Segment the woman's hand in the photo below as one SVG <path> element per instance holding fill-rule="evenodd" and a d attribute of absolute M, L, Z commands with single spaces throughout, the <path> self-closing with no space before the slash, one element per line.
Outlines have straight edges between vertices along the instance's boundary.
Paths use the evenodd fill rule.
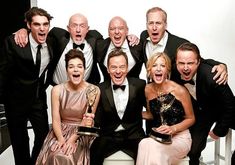
<path fill-rule="evenodd" d="M 156 131 L 162 134 L 172 135 L 173 134 L 176 132 L 173 126 L 163 125 L 162 125 L 154 130 L 156 130 Z"/>
<path fill-rule="evenodd" d="M 83 115 L 83 119 L 81 125 L 89 127 L 92 127 L 94 124 L 94 120 L 93 120 L 95 116 L 93 113 L 87 113 Z"/>
<path fill-rule="evenodd" d="M 77 146 L 78 144 L 76 142 L 72 141 L 68 141 L 63 145 L 62 150 L 65 155 L 69 155 L 72 154 L 76 152 Z"/>
<path fill-rule="evenodd" d="M 55 142 L 51 147 L 51 151 L 53 151 L 53 152 L 57 150 L 58 149 L 62 148 L 65 143 L 65 139 L 64 138 L 60 140 L 56 140 Z"/>

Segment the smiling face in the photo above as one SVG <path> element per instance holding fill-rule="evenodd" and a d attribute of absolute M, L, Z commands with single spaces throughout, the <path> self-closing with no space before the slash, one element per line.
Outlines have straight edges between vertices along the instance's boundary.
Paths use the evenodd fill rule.
<path fill-rule="evenodd" d="M 85 69 L 84 70 L 84 65 L 81 59 L 77 58 L 73 58 L 68 61 L 67 73 L 69 81 L 73 82 L 72 83 L 72 84 L 76 85 L 80 84 L 83 81 Z"/>
<path fill-rule="evenodd" d="M 125 20 L 124 20 L 120 17 L 115 17 L 110 21 L 109 26 L 109 30 L 108 28 L 109 36 L 110 38 L 115 47 L 121 47 L 123 44 L 128 34 L 128 28 L 126 23 Z"/>
<path fill-rule="evenodd" d="M 81 14 L 76 14 L 72 16 L 71 17 L 69 21 L 69 26 L 68 24 L 67 28 L 74 43 L 78 44 L 79 45 L 83 42 L 85 38 L 87 33 L 88 33 L 89 29 L 87 18 Z"/>
<path fill-rule="evenodd" d="M 168 69 L 169 70 L 167 66 L 167 63 L 164 57 L 160 55 L 155 58 L 155 61 L 152 65 L 152 66 L 149 71 L 153 81 L 157 84 L 162 84 L 167 78 L 169 73 Z"/>
<path fill-rule="evenodd" d="M 197 71 L 197 69 L 200 63 L 200 59 L 199 61 L 197 54 L 192 51 L 188 50 L 178 50 L 176 58 L 176 61 L 177 69 L 181 75 L 181 77 L 182 79 L 187 81 L 192 79 L 196 73 Z"/>
<path fill-rule="evenodd" d="M 108 67 L 107 70 L 110 75 L 112 82 L 117 85 L 122 85 L 125 79 L 128 72 L 128 65 L 126 59 L 123 55 L 118 55 L 120 56 L 115 56 L 110 58 L 108 63 Z"/>
<path fill-rule="evenodd" d="M 44 16 L 36 15 L 32 17 L 32 22 L 27 22 L 27 26 L 31 31 L 32 36 L 34 39 L 38 44 L 42 44 L 46 42 L 46 39 L 49 31 L 50 25 L 50 23 L 46 16 Z"/>
<path fill-rule="evenodd" d="M 163 37 L 167 27 L 166 19 L 166 15 L 161 11 L 153 11 L 149 13 L 148 12 L 147 19 L 147 24 L 146 22 L 147 27 L 147 31 L 151 40 L 153 44 L 158 44 L 159 42 Z"/>

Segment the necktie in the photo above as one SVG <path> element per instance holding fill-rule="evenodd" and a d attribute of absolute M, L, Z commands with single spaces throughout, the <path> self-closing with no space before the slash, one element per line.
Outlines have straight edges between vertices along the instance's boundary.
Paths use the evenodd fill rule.
<path fill-rule="evenodd" d="M 114 83 L 113 88 L 115 90 L 119 88 L 123 90 L 124 91 L 126 86 L 124 85 L 115 85 Z"/>
<path fill-rule="evenodd" d="M 78 46 L 82 51 L 84 49 L 85 45 L 84 43 L 83 43 L 79 45 L 78 45 L 75 43 L 73 43 L 73 49 L 77 49 Z"/>
<path fill-rule="evenodd" d="M 182 80 L 183 84 L 190 83 L 188 84 L 195 85 L 195 83 L 192 79 L 187 81 L 186 80 Z"/>
<path fill-rule="evenodd" d="M 41 58 L 41 51 L 40 51 L 42 47 L 43 46 L 39 44 L 37 47 L 36 58 L 36 67 L 38 71 L 39 74 L 40 72 Z"/>

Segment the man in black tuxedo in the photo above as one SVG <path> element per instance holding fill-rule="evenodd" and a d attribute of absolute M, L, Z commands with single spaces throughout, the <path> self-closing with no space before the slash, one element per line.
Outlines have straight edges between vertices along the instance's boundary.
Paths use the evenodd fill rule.
<path fill-rule="evenodd" d="M 4 103 L 7 121 L 16 165 L 34 165 L 39 152 L 49 129 L 48 121 L 46 91 L 47 86 L 46 79 L 46 74 L 51 62 L 53 58 L 51 48 L 52 41 L 47 37 L 50 26 L 50 21 L 53 17 L 41 8 L 34 7 L 25 13 L 25 18 L 27 22 L 27 26 L 30 30 L 28 37 L 29 43 L 23 48 L 19 47 L 14 40 L 14 35 L 7 37 L 4 44 L 2 54 L 4 57 L 0 65 L 0 98 L 2 98 L 1 103 Z M 29 139 L 27 128 L 27 121 L 31 122 L 35 137 L 32 152 L 30 154 Z"/>
<path fill-rule="evenodd" d="M 109 35 L 109 37 L 104 40 L 99 40 L 97 43 L 97 57 L 98 63 L 102 73 L 103 73 L 104 80 L 109 79 L 110 79 L 109 73 L 107 71 L 107 64 L 108 54 L 113 50 L 117 48 L 119 48 L 127 54 L 128 58 L 128 72 L 127 76 L 130 77 L 134 77 L 139 78 L 140 73 L 142 68 L 143 62 L 142 45 L 140 41 L 138 44 L 131 45 L 133 44 L 129 42 L 133 40 L 132 39 L 128 38 L 132 36 L 128 36 L 128 27 L 126 21 L 122 18 L 118 16 L 115 16 L 110 20 L 108 29 Z"/>
<path fill-rule="evenodd" d="M 176 56 L 176 64 L 177 70 L 181 75 L 175 79 L 175 81 L 185 86 L 190 92 L 194 108 L 195 118 L 196 116 L 196 122 L 190 129 L 191 134 L 192 138 L 192 145 L 191 149 L 189 153 L 190 161 L 190 165 L 199 165 L 199 160 L 202 151 L 206 146 L 208 134 L 215 140 L 226 135 L 228 132 L 229 128 L 235 129 L 234 119 L 235 121 L 235 102 L 234 96 L 228 84 L 219 85 L 212 79 L 215 74 L 210 72 L 212 68 L 209 64 L 201 63 L 200 59 L 201 59 L 199 50 L 197 46 L 192 43 L 188 42 L 183 44 L 178 48 Z M 210 129 L 214 123 L 216 123 L 212 130 Z M 188 84 L 191 80 L 192 84 Z"/>
<path fill-rule="evenodd" d="M 115 49 L 108 55 L 107 65 L 107 69 L 111 79 L 107 79 L 102 83 L 98 85 L 100 87 L 101 93 L 100 101 L 97 110 L 95 114 L 95 125 L 101 129 L 100 136 L 95 139 L 91 147 L 91 165 L 102 165 L 105 158 L 120 150 L 131 156 L 134 159 L 136 159 L 138 146 L 139 141 L 145 136 L 144 131 L 142 127 L 142 110 L 146 103 L 144 92 L 146 82 L 138 78 L 126 77 L 128 72 L 128 58 L 125 52 L 120 49 Z"/>
<path fill-rule="evenodd" d="M 87 82 L 94 84 L 98 84 L 100 81 L 100 75 L 97 64 L 97 59 L 95 50 L 97 40 L 103 39 L 102 35 L 98 32 L 94 30 L 89 31 L 89 27 L 87 18 L 83 14 L 77 13 L 70 17 L 69 22 L 67 26 L 67 31 L 61 28 L 55 27 L 50 30 L 49 35 L 55 39 L 56 43 L 53 49 L 55 55 L 55 59 L 53 63 L 53 68 L 49 74 L 53 74 L 53 83 L 58 84 L 67 81 L 67 76 L 64 59 L 64 55 L 72 48 L 78 49 L 83 52 L 86 60 L 86 68 L 84 78 Z"/>

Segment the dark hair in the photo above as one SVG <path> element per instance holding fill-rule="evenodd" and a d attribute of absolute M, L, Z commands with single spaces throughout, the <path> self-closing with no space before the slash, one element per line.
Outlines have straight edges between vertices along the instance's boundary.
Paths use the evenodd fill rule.
<path fill-rule="evenodd" d="M 65 55 L 65 62 L 66 70 L 68 66 L 68 62 L 72 59 L 78 58 L 79 59 L 82 61 L 84 68 L 86 68 L 85 64 L 85 60 L 83 52 L 77 49 L 72 49 L 68 51 Z"/>
<path fill-rule="evenodd" d="M 121 50 L 123 49 L 119 48 L 116 48 L 108 54 L 107 65 L 108 68 L 110 60 L 112 57 L 123 56 L 124 56 L 125 59 L 128 66 L 128 58 L 126 53 Z"/>
<path fill-rule="evenodd" d="M 200 52 L 198 47 L 193 43 L 189 42 L 186 42 L 182 44 L 178 47 L 176 55 L 176 59 L 177 57 L 178 50 L 179 52 L 180 50 L 183 51 L 190 51 L 194 52 L 197 56 L 197 60 L 200 60 L 201 58 Z"/>
<path fill-rule="evenodd" d="M 32 22 L 32 18 L 37 15 L 43 16 L 47 17 L 48 21 L 50 22 L 50 21 L 53 17 L 45 10 L 41 8 L 36 7 L 32 7 L 32 8 L 28 10 L 25 14 L 25 21 L 31 24 Z"/>

